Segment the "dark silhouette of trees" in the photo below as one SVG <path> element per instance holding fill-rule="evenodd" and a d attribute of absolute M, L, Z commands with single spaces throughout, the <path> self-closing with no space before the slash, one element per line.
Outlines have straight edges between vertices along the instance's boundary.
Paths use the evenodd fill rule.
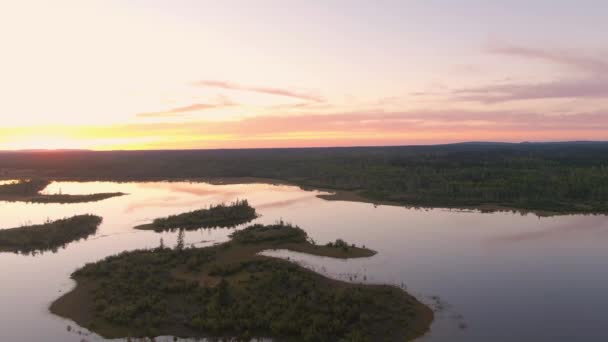
<path fill-rule="evenodd" d="M 288 181 L 302 186 L 354 191 L 373 201 L 391 201 L 408 205 L 431 206 L 470 206 L 491 205 L 559 212 L 608 212 L 608 143 L 528 143 L 524 144 L 472 143 L 430 146 L 287 149 L 181 151 L 136 151 L 112 152 L 65 151 L 52 154 L 30 153 L 0 153 L 0 159 L 7 176 L 28 174 L 32 176 L 81 180 L 115 180 L 120 181 L 182 179 L 199 179 L 203 177 L 258 177 Z"/>
<path fill-rule="evenodd" d="M 223 204 L 213 205 L 208 208 L 170 216 L 163 218 L 157 218 L 152 223 L 135 227 L 137 229 L 151 229 L 156 231 L 160 231 L 181 229 L 194 230 L 202 228 L 225 227 L 232 227 L 249 222 L 257 217 L 256 209 L 251 207 L 247 200 L 237 200 L 229 205 Z"/>
<path fill-rule="evenodd" d="M 98 227 L 102 223 L 102 218 L 94 215 L 79 215 L 74 217 L 53 221 L 48 221 L 43 224 L 23 226 L 18 228 L 4 229 L 0 230 L 0 251 L 7 251 L 23 253 L 33 253 L 47 251 L 55 251 L 60 248 L 71 242 L 86 238 L 96 232 Z"/>
<path fill-rule="evenodd" d="M 177 240 L 175 248 L 178 251 L 182 251 L 184 248 L 184 229 L 179 229 L 179 234 L 178 232 Z"/>
<path fill-rule="evenodd" d="M 71 195 L 59 193 L 60 194 L 40 194 L 51 182 L 47 180 L 32 179 L 34 180 L 22 180 L 2 185 L 0 185 L 0 201 L 30 202 L 33 203 L 74 203 L 93 202 L 124 195 L 123 193 L 102 193 L 82 195 Z"/>

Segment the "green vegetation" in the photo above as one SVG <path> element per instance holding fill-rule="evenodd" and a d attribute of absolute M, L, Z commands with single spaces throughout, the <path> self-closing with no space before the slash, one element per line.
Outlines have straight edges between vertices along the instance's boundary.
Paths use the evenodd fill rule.
<path fill-rule="evenodd" d="M 254 225 L 234 233 L 230 242 L 205 248 L 183 248 L 183 243 L 171 249 L 161 246 L 153 250 L 141 250 L 123 253 L 83 267 L 72 274 L 77 283 L 76 288 L 53 303 L 50 309 L 53 313 L 74 320 L 79 324 L 107 338 L 169 335 L 187 337 L 235 337 L 241 340 L 249 340 L 253 337 L 269 337 L 285 341 L 353 341 L 410 340 L 427 331 L 433 316 L 431 310 L 397 287 L 382 285 L 361 285 L 332 280 L 290 262 L 259 255 L 260 251 L 272 248 L 291 248 L 297 246 L 316 254 L 335 253 L 335 247 L 313 246 L 302 229 L 281 223 L 269 226 Z M 374 253 L 359 253 L 365 249 L 351 248 L 340 251 L 340 257 L 347 258 Z"/>
<path fill-rule="evenodd" d="M 44 190 L 51 182 L 47 180 L 23 180 L 1 185 L 0 186 L 0 196 L 19 196 L 24 197 L 29 196 L 33 196 L 37 195 L 40 191 Z"/>
<path fill-rule="evenodd" d="M 43 195 L 33 196 L 28 198 L 25 202 L 38 203 L 57 203 L 61 204 L 74 203 L 80 203 L 95 202 L 111 198 L 126 195 L 123 193 L 117 192 L 115 193 L 102 193 L 79 195 L 57 194 Z"/>
<path fill-rule="evenodd" d="M 231 234 L 231 237 L 233 241 L 245 244 L 278 243 L 276 244 L 299 243 L 308 243 L 308 236 L 306 232 L 300 228 L 292 226 L 281 221 L 274 225 L 266 225 L 257 224 L 241 230 L 238 230 Z"/>
<path fill-rule="evenodd" d="M 208 209 L 203 209 L 171 216 L 164 218 L 157 218 L 151 224 L 141 225 L 134 228 L 139 229 L 148 229 L 157 231 L 174 230 L 180 229 L 193 230 L 202 228 L 225 227 L 232 227 L 249 222 L 257 217 L 255 208 L 251 207 L 247 200 L 238 200 L 228 205 L 222 204 L 210 206 Z"/>
<path fill-rule="evenodd" d="M 338 239 L 334 242 L 330 242 L 326 244 L 327 247 L 331 247 L 338 248 L 345 250 L 347 250 L 352 247 L 347 244 L 345 241 L 341 239 Z M 353 247 L 355 246 L 351 246 Z"/>
<path fill-rule="evenodd" d="M 23 180 L 16 182 L 0 185 L 0 201 L 20 202 L 41 203 L 76 203 L 93 202 L 124 195 L 124 193 L 102 193 L 82 195 L 56 194 L 40 194 L 51 182 L 47 180 Z"/>
<path fill-rule="evenodd" d="M 55 221 L 49 221 L 43 224 L 26 226 L 17 228 L 5 229 L 0 230 L 0 252 L 36 253 L 50 250 L 55 251 L 60 247 L 62 247 L 71 242 L 86 238 L 96 232 L 98 227 L 102 223 L 102 218 L 94 215 L 81 215 Z"/>
<path fill-rule="evenodd" d="M 522 144 L 474 143 L 428 146 L 288 149 L 181 151 L 92 152 L 82 151 L 47 153 L 1 153 L 2 163 L 0 175 L 8 179 L 25 175 L 75 180 L 112 180 L 116 181 L 252 177 L 285 181 L 302 186 L 351 192 L 369 201 L 394 203 L 417 206 L 504 208 L 515 208 L 556 213 L 608 213 L 608 143 L 575 142 L 571 143 L 526 143 Z"/>
<path fill-rule="evenodd" d="M 336 240 L 344 242 L 342 246 L 331 243 L 324 246 L 317 245 L 313 240 L 309 238 L 306 232 L 297 226 L 293 226 L 282 221 L 280 221 L 273 225 L 268 225 L 256 224 L 242 230 L 238 230 L 231 234 L 232 240 L 246 246 L 264 246 L 268 249 L 278 249 L 282 248 L 294 251 L 323 256 L 338 258 L 349 258 L 370 257 L 376 254 L 375 251 L 362 247 L 358 247 L 354 245 L 349 245 L 341 239 Z"/>

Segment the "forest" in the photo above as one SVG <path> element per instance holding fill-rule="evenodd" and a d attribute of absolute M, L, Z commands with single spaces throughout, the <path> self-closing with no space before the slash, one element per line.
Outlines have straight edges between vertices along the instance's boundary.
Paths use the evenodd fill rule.
<path fill-rule="evenodd" d="M 224 204 L 212 205 L 208 208 L 170 216 L 163 218 L 155 218 L 151 224 L 140 225 L 135 227 L 137 229 L 150 229 L 158 232 L 162 231 L 179 229 L 194 230 L 202 228 L 225 227 L 232 227 L 249 222 L 257 217 L 255 208 L 251 207 L 247 200 L 238 200 L 228 205 Z"/>
<path fill-rule="evenodd" d="M 52 303 L 51 312 L 69 318 L 103 336 L 112 338 L 169 335 L 188 337 L 235 337 L 239 340 L 249 340 L 253 337 L 271 337 L 284 341 L 351 341 L 408 340 L 421 335 L 427 330 L 433 317 L 433 311 L 399 288 L 394 286 L 353 284 L 332 280 L 287 261 L 258 255 L 260 251 L 271 248 L 289 248 L 299 245 L 324 255 L 324 249 L 336 249 L 328 246 L 313 246 L 305 232 L 297 227 L 280 222 L 271 226 L 255 225 L 233 233 L 231 242 L 204 248 L 185 248 L 179 242 L 173 249 L 162 245 L 154 249 L 125 252 L 85 266 L 71 275 L 78 283 L 77 288 Z M 356 257 L 358 248 L 349 251 L 342 250 L 341 258 Z"/>
<path fill-rule="evenodd" d="M 64 194 L 45 194 L 39 193 L 52 183 L 48 180 L 38 179 L 34 178 L 15 181 L 0 185 L 0 201 L 19 202 L 42 203 L 61 203 L 59 204 L 74 203 L 95 202 L 110 198 L 125 195 L 122 193 L 102 193 L 78 195 Z"/>
<path fill-rule="evenodd" d="M 20 196 L 18 197 L 34 196 L 38 194 L 48 186 L 51 182 L 47 180 L 34 179 L 36 180 L 27 180 L 15 181 L 0 185 L 0 196 Z"/>
<path fill-rule="evenodd" d="M 48 221 L 42 224 L 30 225 L 14 228 L 4 229 L 0 229 L 0 252 L 12 252 L 26 254 L 48 251 L 55 251 L 60 248 L 71 242 L 86 238 L 96 232 L 98 227 L 102 223 L 102 218 L 94 215 L 79 215 L 74 217 L 52 221 Z"/>
<path fill-rule="evenodd" d="M 254 177 L 285 181 L 300 186 L 353 192 L 371 201 L 384 201 L 413 206 L 468 207 L 493 206 L 545 211 L 556 213 L 608 213 L 608 143 L 592 142 L 566 142 L 562 143 L 466 143 L 446 145 L 420 146 L 279 149 L 93 152 L 89 151 L 29 152 L 12 152 L 0 153 L 0 176 L 6 179 L 36 176 L 68 180 L 111 180 L 122 181 Z"/>

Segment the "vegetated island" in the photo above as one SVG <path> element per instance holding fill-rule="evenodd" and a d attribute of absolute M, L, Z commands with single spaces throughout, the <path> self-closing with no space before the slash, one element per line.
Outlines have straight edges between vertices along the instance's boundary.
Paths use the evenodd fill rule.
<path fill-rule="evenodd" d="M 80 215 L 54 221 L 47 221 L 46 223 L 40 224 L 0 230 L 0 252 L 11 252 L 27 254 L 32 253 L 48 251 L 55 251 L 60 248 L 71 242 L 86 238 L 96 232 L 98 227 L 102 221 L 102 217 L 91 215 Z"/>
<path fill-rule="evenodd" d="M 41 194 L 40 192 L 46 188 L 51 182 L 47 180 L 37 180 L 21 180 L 16 182 L 0 185 L 0 201 L 19 202 L 42 203 L 59 203 L 63 204 L 70 203 L 74 203 L 95 202 L 114 197 L 125 195 L 126 194 L 118 192 L 112 193 L 101 193 L 81 195 L 59 194 Z"/>
<path fill-rule="evenodd" d="M 255 208 L 249 205 L 248 200 L 238 200 L 228 205 L 223 204 L 213 205 L 208 208 L 170 216 L 163 218 L 157 218 L 151 224 L 147 224 L 136 226 L 135 229 L 151 230 L 160 231 L 183 229 L 190 230 L 194 230 L 202 228 L 225 227 L 232 227 L 249 222 L 258 217 Z"/>
<path fill-rule="evenodd" d="M 393 286 L 354 284 L 330 279 L 289 261 L 260 255 L 261 251 L 269 249 L 287 249 L 342 258 L 373 256 L 373 251 L 363 248 L 336 244 L 321 246 L 312 244 L 303 229 L 280 222 L 273 225 L 254 225 L 233 233 L 229 242 L 205 248 L 184 248 L 182 239 L 173 250 L 162 245 L 155 249 L 125 252 L 85 266 L 71 274 L 77 283 L 76 288 L 55 301 L 50 308 L 52 313 L 72 320 L 84 327 L 106 338 L 115 338 L 169 335 L 184 337 L 234 338 L 247 341 L 254 337 L 268 337 L 281 341 L 398 341 L 414 339 L 427 331 L 433 318 L 433 311 L 399 288 Z"/>

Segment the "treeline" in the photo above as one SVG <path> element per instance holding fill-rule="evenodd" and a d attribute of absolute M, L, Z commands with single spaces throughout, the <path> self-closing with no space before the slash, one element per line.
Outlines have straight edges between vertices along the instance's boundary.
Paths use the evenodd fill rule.
<path fill-rule="evenodd" d="M 102 223 L 102 218 L 94 215 L 80 215 L 69 218 L 51 221 L 41 224 L 24 226 L 16 228 L 4 229 L 0 229 L 0 251 L 24 253 L 25 254 L 47 251 L 55 251 L 60 248 L 71 242 L 85 238 L 95 233 L 98 227 Z"/>
<path fill-rule="evenodd" d="M 299 227 L 279 221 L 281 222 L 271 225 L 256 224 L 240 230 L 233 232 L 230 236 L 233 241 L 246 244 L 277 243 L 308 243 L 309 239 L 307 233 Z"/>
<path fill-rule="evenodd" d="M 37 195 L 41 191 L 45 189 L 51 182 L 47 180 L 39 180 L 22 180 L 0 185 L 0 196 L 32 196 Z"/>
<path fill-rule="evenodd" d="M 294 251 L 316 255 L 337 258 L 348 258 L 369 257 L 375 255 L 375 251 L 369 249 L 364 246 L 359 247 L 354 244 L 349 244 L 342 239 L 338 239 L 334 242 L 330 242 L 324 245 L 319 245 L 301 228 L 282 221 L 279 221 L 274 224 L 269 225 L 255 224 L 243 229 L 234 231 L 230 236 L 232 240 L 236 243 L 247 245 L 265 246 L 265 248 L 285 248 Z"/>
<path fill-rule="evenodd" d="M 124 193 L 101 193 L 81 195 L 59 194 L 40 194 L 47 186 L 51 184 L 51 181 L 42 179 L 25 179 L 5 184 L 0 185 L 0 201 L 39 203 L 58 203 L 62 204 L 71 203 L 80 203 L 101 201 L 110 198 L 125 195 Z"/>
<path fill-rule="evenodd" d="M 306 186 L 356 191 L 370 199 L 395 202 L 412 205 L 437 206 L 477 206 L 485 204 L 564 212 L 608 212 L 608 143 L 582 143 L 538 143 L 516 144 L 473 143 L 432 146 L 238 150 L 102 152 L 10 153 L 0 155 L 0 175 L 39 174 L 52 178 L 126 180 L 179 179 L 207 177 L 257 177 L 283 180 Z"/>

